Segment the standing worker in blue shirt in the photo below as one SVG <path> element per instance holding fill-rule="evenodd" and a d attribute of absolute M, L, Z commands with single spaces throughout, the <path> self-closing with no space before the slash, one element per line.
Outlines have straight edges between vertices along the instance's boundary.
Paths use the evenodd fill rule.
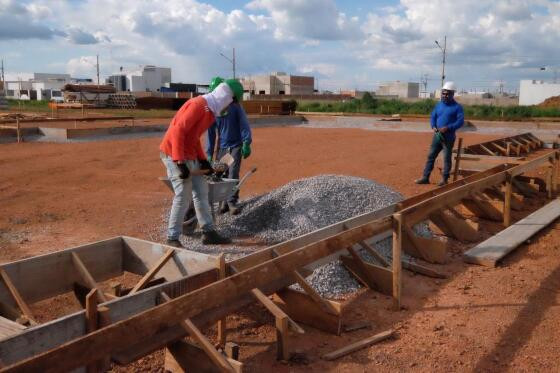
<path fill-rule="evenodd" d="M 422 178 L 415 180 L 415 184 L 429 184 L 429 178 L 434 166 L 434 162 L 443 148 L 444 156 L 443 177 L 438 186 L 446 185 L 448 181 L 452 162 L 452 152 L 455 140 L 455 133 L 464 123 L 464 114 L 462 106 L 454 100 L 454 94 L 456 90 L 456 85 L 452 82 L 446 82 L 442 88 L 441 93 L 441 102 L 438 103 L 431 113 L 431 127 L 434 131 L 434 134 Z"/>
<path fill-rule="evenodd" d="M 228 178 L 239 179 L 241 160 L 249 157 L 251 153 L 251 141 L 252 143 L 251 130 L 245 113 L 239 102 L 234 97 L 234 102 L 228 107 L 227 112 L 222 116 L 218 116 L 215 123 L 208 130 L 207 154 L 209 162 L 212 160 L 216 138 L 216 129 L 218 132 L 219 139 L 217 160 L 220 160 L 227 152 L 233 157 L 234 161 L 228 171 Z M 224 213 L 229 210 L 232 215 L 238 214 L 240 210 L 237 204 L 239 197 L 239 190 L 222 206 L 219 212 Z M 214 77 L 210 83 L 209 90 L 211 91 L 224 80 L 219 77 Z"/>

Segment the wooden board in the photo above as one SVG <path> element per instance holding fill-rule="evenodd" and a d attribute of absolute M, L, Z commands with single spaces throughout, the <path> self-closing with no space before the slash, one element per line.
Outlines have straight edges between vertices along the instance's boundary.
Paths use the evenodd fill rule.
<path fill-rule="evenodd" d="M 392 281 L 392 271 L 389 269 L 368 263 L 362 261 L 363 266 L 358 263 L 356 259 L 345 255 L 340 257 L 343 264 L 361 283 L 370 288 L 376 290 L 385 295 L 392 295 L 393 284 Z M 368 274 L 364 272 L 368 270 Z"/>
<path fill-rule="evenodd" d="M 341 333 L 342 317 L 342 305 L 337 302 L 326 300 L 330 305 L 338 311 L 337 315 L 325 312 L 317 303 L 304 293 L 287 288 L 274 295 L 272 300 L 293 319 L 301 323 L 332 334 L 338 335 Z"/>
<path fill-rule="evenodd" d="M 391 219 L 382 219 L 346 231 L 338 235 L 319 241 L 287 254 L 278 257 L 192 292 L 179 297 L 124 320 L 115 323 L 46 352 L 13 364 L 8 368 L 32 372 L 56 368 L 58 370 L 71 370 L 111 353 L 117 348 L 151 337 L 163 329 L 175 326 L 181 320 L 192 317 L 230 301 L 254 288 L 260 288 L 273 280 L 282 278 L 288 272 L 310 264 L 319 259 L 337 252 L 341 247 L 345 247 L 385 231 L 391 226 Z"/>
<path fill-rule="evenodd" d="M 187 341 L 179 341 L 167 346 L 165 354 L 165 370 L 174 373 L 188 373 L 192 372 L 203 373 L 220 373 L 222 372 L 210 359 L 203 349 L 191 342 Z M 226 358 L 228 362 L 232 367 L 234 372 L 239 373 L 243 372 L 243 364 L 238 361 L 228 358 Z"/>
<path fill-rule="evenodd" d="M 464 260 L 469 263 L 485 265 L 486 266 L 495 266 L 504 257 L 532 236 L 548 225 L 553 221 L 560 216 L 560 199 L 557 199 L 523 219 L 514 224 L 492 237 L 464 253 Z"/>
<path fill-rule="evenodd" d="M 4 269 L 21 295 L 29 304 L 71 291 L 75 282 L 80 282 L 81 278 L 78 272 L 73 266 L 71 253 L 76 252 L 93 277 L 98 281 L 102 281 L 122 275 L 122 237 L 116 237 L 110 239 L 26 259 L 4 264 L 0 267 Z M 10 305 L 15 306 L 5 286 L 0 283 L 0 302 Z"/>
<path fill-rule="evenodd" d="M 389 338 L 393 335 L 394 331 L 393 330 L 389 330 L 377 334 L 367 338 L 353 343 L 349 345 L 322 356 L 323 360 L 333 360 L 371 345 Z"/>
<path fill-rule="evenodd" d="M 20 324 L 8 319 L 1 316 L 0 317 L 0 340 L 4 339 L 11 336 L 22 333 L 26 328 L 26 327 Z"/>

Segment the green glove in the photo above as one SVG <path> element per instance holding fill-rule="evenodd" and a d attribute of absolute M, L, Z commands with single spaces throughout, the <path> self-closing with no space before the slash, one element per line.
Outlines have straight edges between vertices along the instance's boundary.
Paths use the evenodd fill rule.
<path fill-rule="evenodd" d="M 212 157 L 213 156 L 209 155 L 207 157 L 208 162 L 211 163 L 212 163 Z"/>
<path fill-rule="evenodd" d="M 244 159 L 249 157 L 251 153 L 251 150 L 250 145 L 248 142 L 244 142 L 242 146 L 241 152 L 242 156 Z"/>

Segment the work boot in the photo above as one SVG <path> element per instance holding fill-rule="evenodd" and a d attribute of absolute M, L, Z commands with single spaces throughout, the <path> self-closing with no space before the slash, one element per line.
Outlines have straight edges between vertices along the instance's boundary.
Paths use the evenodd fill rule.
<path fill-rule="evenodd" d="M 231 239 L 224 237 L 219 234 L 214 230 L 212 230 L 207 232 L 203 232 L 202 243 L 206 245 L 214 245 L 227 244 L 231 243 Z"/>
<path fill-rule="evenodd" d="M 222 214 L 228 213 L 229 209 L 228 203 L 224 202 L 220 202 L 219 208 L 219 212 Z"/>
<path fill-rule="evenodd" d="M 233 215 L 237 215 L 239 214 L 241 210 L 239 206 L 238 206 L 236 202 L 228 202 L 227 204 L 229 208 L 230 214 Z"/>
<path fill-rule="evenodd" d="M 421 177 L 423 178 L 416 179 L 415 182 L 417 184 L 429 184 L 429 178 L 425 177 Z"/>
<path fill-rule="evenodd" d="M 178 239 L 167 239 L 166 244 L 166 245 L 178 248 L 182 248 L 183 249 L 185 248 L 182 244 Z"/>
<path fill-rule="evenodd" d="M 439 187 L 444 186 L 448 184 L 448 179 L 446 178 L 444 178 L 437 184 Z"/>

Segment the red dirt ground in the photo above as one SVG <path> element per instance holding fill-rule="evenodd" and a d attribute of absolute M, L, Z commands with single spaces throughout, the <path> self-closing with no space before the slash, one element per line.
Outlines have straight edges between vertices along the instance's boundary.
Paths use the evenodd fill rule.
<path fill-rule="evenodd" d="M 437 280 L 405 273 L 403 295 L 404 311 L 390 312 L 390 298 L 371 291 L 363 291 L 349 303 L 347 321 L 369 319 L 374 327 L 333 337 L 306 327 L 307 334 L 293 339 L 294 349 L 310 361 L 310 365 L 276 362 L 275 357 L 274 332 L 266 312 L 256 306 L 241 314 L 228 317 L 229 339 L 240 344 L 242 360 L 250 372 L 270 371 L 279 372 L 327 371 L 338 372 L 403 371 L 439 372 L 458 371 L 558 371 L 560 268 L 560 231 L 558 222 L 506 259 L 503 266 L 493 269 L 463 264 L 457 254 L 452 254 L 450 264 L 441 267 L 451 277 L 446 280 Z M 151 239 L 159 235 L 162 215 L 168 206 L 170 193 L 156 178 L 165 173 L 158 156 L 158 139 L 64 144 L 29 143 L 0 145 L 0 258 L 2 262 L 18 259 L 119 235 Z M 253 155 L 244 163 L 243 172 L 256 165 L 259 169 L 244 186 L 242 197 L 263 193 L 298 178 L 327 173 L 334 173 L 366 177 L 391 186 L 409 197 L 434 186 L 417 186 L 411 181 L 420 175 L 430 139 L 430 133 L 380 132 L 352 129 L 312 129 L 285 127 L 254 129 Z M 320 360 L 321 355 L 356 340 L 392 327 L 396 328 L 398 337 L 331 362 Z M 151 371 L 161 369 L 161 352 L 120 370 Z M 467 144 L 485 141 L 491 136 L 463 135 Z"/>

